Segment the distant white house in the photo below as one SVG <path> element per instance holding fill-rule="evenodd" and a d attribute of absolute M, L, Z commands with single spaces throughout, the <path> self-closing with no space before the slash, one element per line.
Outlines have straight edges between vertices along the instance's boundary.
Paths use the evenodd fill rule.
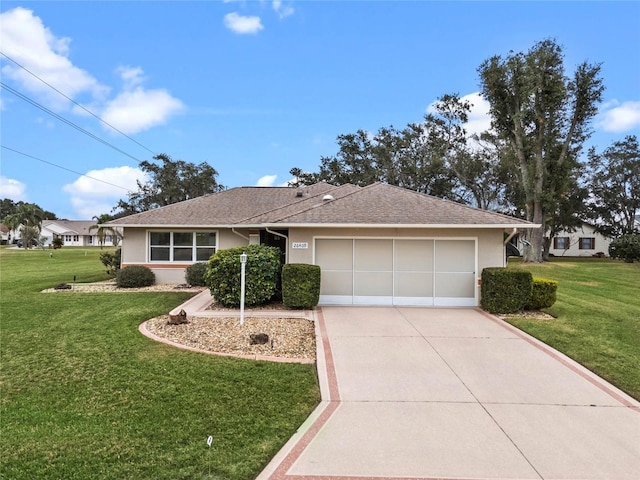
<path fill-rule="evenodd" d="M 608 256 L 608 248 L 613 239 L 605 236 L 597 232 L 595 226 L 583 222 L 581 226 L 574 233 L 564 232 L 560 232 L 552 238 L 549 253 L 555 256 L 567 256 L 571 257 L 588 256 L 592 256 L 599 253 L 603 253 Z"/>
<path fill-rule="evenodd" d="M 100 246 L 97 229 L 90 230 L 91 227 L 96 224 L 95 221 L 61 220 L 45 220 L 42 224 L 41 239 L 42 237 L 44 245 L 50 245 L 54 237 L 61 237 L 65 246 Z M 106 234 L 104 240 L 103 246 L 112 246 L 117 245 L 117 241 L 112 234 Z"/>

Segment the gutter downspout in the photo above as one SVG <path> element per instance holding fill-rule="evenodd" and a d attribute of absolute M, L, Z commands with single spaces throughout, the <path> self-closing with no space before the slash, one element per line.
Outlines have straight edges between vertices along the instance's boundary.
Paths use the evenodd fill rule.
<path fill-rule="evenodd" d="M 517 228 L 514 227 L 512 231 L 505 240 L 504 239 L 503 245 L 506 245 L 517 233 Z"/>
<path fill-rule="evenodd" d="M 285 263 L 288 262 L 289 241 L 289 237 L 285 235 L 271 230 L 267 227 L 264 228 L 267 232 L 283 238 L 286 240 L 285 247 Z"/>
<path fill-rule="evenodd" d="M 235 227 L 232 227 L 231 229 L 233 233 L 248 241 L 249 243 L 250 239 L 249 237 L 244 235 L 240 233 L 235 230 Z"/>
<path fill-rule="evenodd" d="M 506 246 L 513 237 L 518 233 L 518 229 L 514 227 L 511 232 L 506 238 L 503 243 L 504 251 L 503 249 L 503 254 L 504 262 L 503 267 L 507 266 L 507 261 Z"/>

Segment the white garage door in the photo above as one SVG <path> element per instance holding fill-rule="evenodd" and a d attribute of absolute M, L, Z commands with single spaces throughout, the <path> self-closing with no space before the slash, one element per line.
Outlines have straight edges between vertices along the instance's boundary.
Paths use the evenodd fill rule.
<path fill-rule="evenodd" d="M 320 304 L 399 305 L 454 306 L 475 306 L 476 280 L 476 239 L 358 239 L 315 239 L 315 264 L 321 266 L 322 272 Z"/>

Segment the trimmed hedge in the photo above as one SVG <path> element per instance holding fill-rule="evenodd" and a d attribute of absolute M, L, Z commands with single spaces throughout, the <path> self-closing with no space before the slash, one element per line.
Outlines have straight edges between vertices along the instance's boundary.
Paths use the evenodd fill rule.
<path fill-rule="evenodd" d="M 241 288 L 241 269 L 240 256 L 243 252 L 247 254 L 247 260 L 245 268 L 245 306 L 250 307 L 266 303 L 276 295 L 280 272 L 280 250 L 276 247 L 271 247 L 259 245 L 247 245 L 218 251 L 209 259 L 204 279 L 216 302 L 225 307 L 236 308 L 240 306 Z"/>
<path fill-rule="evenodd" d="M 481 308 L 491 313 L 515 313 L 523 310 L 531 297 L 533 280 L 530 272 L 524 270 L 510 269 L 498 267 L 484 268 L 481 275 Z"/>
<path fill-rule="evenodd" d="M 524 308 L 528 310 L 538 310 L 551 307 L 556 301 L 557 281 L 536 277 L 533 278 L 531 297 Z"/>
<path fill-rule="evenodd" d="M 198 262 L 187 267 L 185 275 L 185 279 L 188 284 L 192 286 L 205 286 L 207 285 L 204 278 L 207 268 L 207 262 Z"/>
<path fill-rule="evenodd" d="M 148 267 L 136 265 L 132 265 L 118 270 L 116 276 L 116 281 L 117 287 L 124 288 L 139 288 L 153 285 L 155 282 L 155 275 Z"/>
<path fill-rule="evenodd" d="M 320 292 L 321 270 L 320 266 L 307 264 L 285 264 L 282 269 L 282 297 L 284 305 L 289 308 L 313 308 L 318 304 Z"/>

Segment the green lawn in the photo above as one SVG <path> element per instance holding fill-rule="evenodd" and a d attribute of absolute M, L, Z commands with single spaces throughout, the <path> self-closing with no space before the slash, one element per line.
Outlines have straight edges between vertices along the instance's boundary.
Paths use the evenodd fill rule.
<path fill-rule="evenodd" d="M 170 310 L 190 296 L 185 293 L 64 293 L 42 294 L 41 290 L 63 282 L 88 282 L 106 279 L 97 249 L 62 248 L 49 257 L 49 251 L 0 249 L 0 478 L 15 479 L 253 479 L 320 401 L 314 366 L 292 365 L 224 358 L 176 349 L 150 340 L 137 332 L 139 323 Z M 211 447 L 206 446 L 209 434 L 214 438 Z"/>
<path fill-rule="evenodd" d="M 510 261 L 510 266 L 530 270 L 534 276 L 544 277 L 558 281 L 557 303 L 546 311 L 557 318 L 553 320 L 532 320 L 514 319 L 508 320 L 514 325 L 564 353 L 640 401 L 640 263 L 630 264 L 608 259 L 584 258 L 554 258 L 549 262 L 539 265 L 522 264 Z"/>

